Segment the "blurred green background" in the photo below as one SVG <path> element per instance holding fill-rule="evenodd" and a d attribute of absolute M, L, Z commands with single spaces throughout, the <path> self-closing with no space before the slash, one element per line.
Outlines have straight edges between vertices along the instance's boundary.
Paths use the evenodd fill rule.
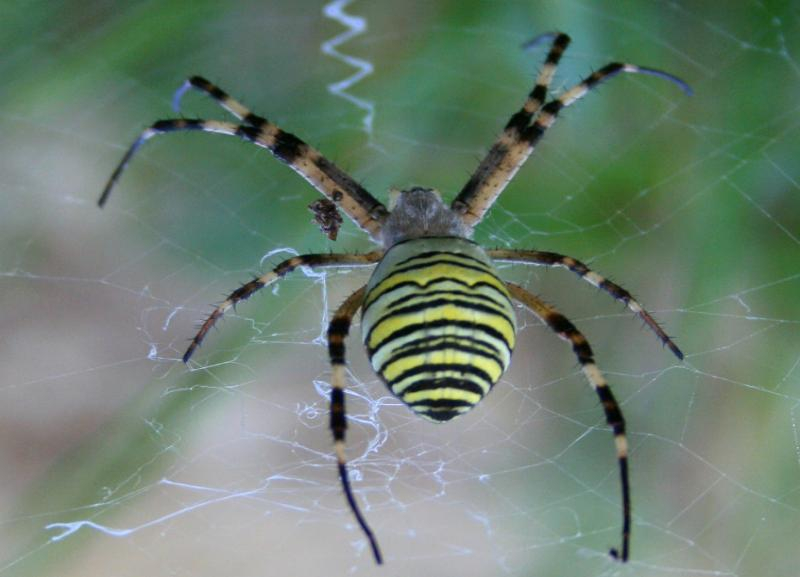
<path fill-rule="evenodd" d="M 344 8 L 367 26 L 336 49 L 371 66 L 373 72 L 346 90 L 357 102 L 335 95 L 327 88 L 357 72 L 355 67 L 322 51 L 348 28 L 323 14 L 324 2 L 7 1 L 0 10 L 2 193 L 0 260 L 0 575 L 484 575 L 797 575 L 800 496 L 800 304 L 800 34 L 797 2 L 357 1 Z M 619 486 L 610 433 L 569 349 L 529 315 L 520 312 L 521 337 L 512 368 L 489 398 L 472 414 L 440 428 L 415 418 L 386 392 L 371 371 L 353 330 L 349 450 L 357 496 L 382 545 L 387 565 L 377 570 L 340 494 L 327 432 L 327 363 L 323 337 L 327 312 L 368 277 L 363 269 L 293 277 L 242 305 L 213 332 L 189 369 L 178 360 L 209 304 L 291 252 L 368 250 L 370 242 L 348 222 L 335 244 L 321 236 L 306 208 L 317 193 L 265 152 L 231 138 L 202 134 L 164 136 L 146 145 L 102 212 L 94 205 L 108 175 L 137 132 L 156 119 L 171 117 L 171 94 L 189 74 L 202 74 L 275 122 L 308 140 L 382 199 L 390 186 L 433 185 L 452 198 L 530 88 L 545 51 L 523 52 L 519 46 L 534 35 L 558 28 L 574 37 L 552 88 L 564 88 L 611 60 L 625 60 L 674 72 L 696 89 L 691 99 L 663 80 L 640 76 L 615 79 L 565 113 L 475 235 L 485 245 L 553 250 L 579 257 L 639 295 L 688 355 L 680 364 L 620 306 L 565 272 L 506 267 L 502 272 L 564 310 L 589 337 L 623 407 L 630 431 L 634 520 L 631 564 L 616 566 L 605 554 L 619 536 Z M 183 114 L 226 119 L 224 112 L 198 94 L 187 94 Z"/>

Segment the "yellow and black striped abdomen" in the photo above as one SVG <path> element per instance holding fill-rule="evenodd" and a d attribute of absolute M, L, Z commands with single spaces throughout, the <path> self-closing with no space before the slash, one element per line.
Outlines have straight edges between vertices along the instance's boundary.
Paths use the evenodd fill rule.
<path fill-rule="evenodd" d="M 516 322 L 509 293 L 497 275 L 491 260 L 479 246 L 466 239 L 454 237 L 427 237 L 404 241 L 389 249 L 369 280 L 362 312 L 362 335 L 372 365 L 394 394 L 420 415 L 437 422 L 448 420 L 469 410 L 489 392 L 508 366 L 515 341 Z"/>

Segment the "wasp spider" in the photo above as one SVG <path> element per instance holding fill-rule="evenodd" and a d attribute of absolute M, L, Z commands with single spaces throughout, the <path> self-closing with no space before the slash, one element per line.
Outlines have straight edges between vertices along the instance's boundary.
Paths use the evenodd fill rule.
<path fill-rule="evenodd" d="M 363 342 L 375 371 L 399 399 L 424 418 L 439 424 L 469 411 L 488 393 L 509 365 L 517 329 L 513 301 L 521 303 L 571 346 L 587 380 L 599 398 L 609 427 L 613 432 L 621 482 L 622 515 L 621 548 L 609 551 L 614 558 L 628 560 L 631 517 L 627 443 L 622 412 L 596 362 L 588 341 L 566 317 L 521 286 L 500 279 L 494 262 L 506 262 L 566 268 L 626 305 L 629 310 L 636 314 L 679 359 L 684 357 L 676 345 L 628 291 L 596 273 L 574 257 L 534 250 L 485 250 L 470 240 L 473 231 L 560 113 L 600 83 L 620 73 L 648 74 L 669 80 L 690 94 L 688 84 L 665 72 L 623 63 L 610 63 L 548 102 L 545 97 L 559 61 L 570 40 L 566 34 L 550 33 L 535 38 L 528 46 L 550 41 L 551 46 L 543 66 L 523 106 L 510 119 L 468 182 L 448 207 L 435 189 L 414 187 L 398 192 L 390 210 L 357 182 L 308 144 L 248 109 L 209 81 L 197 76 L 189 78 L 175 95 L 175 109 L 186 90 L 200 90 L 237 118 L 238 122 L 182 118 L 157 121 L 139 135 L 111 176 L 98 202 L 101 207 L 139 146 L 156 135 L 181 131 L 203 131 L 238 137 L 263 148 L 290 167 L 326 197 L 324 205 L 312 207 L 324 231 L 335 236 L 337 225 L 334 204 L 381 247 L 365 254 L 307 254 L 290 258 L 232 292 L 205 320 L 182 358 L 187 363 L 215 323 L 233 306 L 301 266 L 317 268 L 377 264 L 368 283 L 350 295 L 336 311 L 328 327 L 328 347 L 332 369 L 330 421 L 339 476 L 349 506 L 370 544 L 377 564 L 383 562 L 379 547 L 355 500 L 349 483 L 345 455 L 345 340 L 354 315 L 361 309 Z"/>

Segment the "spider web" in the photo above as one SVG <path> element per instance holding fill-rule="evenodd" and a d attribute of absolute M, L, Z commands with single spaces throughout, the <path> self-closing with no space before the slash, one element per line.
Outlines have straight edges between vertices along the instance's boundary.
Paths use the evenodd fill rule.
<path fill-rule="evenodd" d="M 800 423 L 800 149 L 798 11 L 793 3 L 735 2 L 721 10 L 692 2 L 340 2 L 255 2 L 29 3 L 5 6 L 1 65 L 5 80 L 3 125 L 2 298 L 0 436 L 2 529 L 0 575 L 410 574 L 483 575 L 571 574 L 794 576 L 798 565 Z M 476 233 L 483 245 L 553 250 L 580 258 L 632 291 L 652 310 L 688 355 L 680 364 L 611 299 L 565 272 L 507 266 L 501 272 L 556 305 L 586 333 L 625 413 L 629 431 L 634 515 L 631 562 L 623 567 L 606 556 L 620 538 L 619 483 L 610 433 L 569 349 L 522 309 L 520 339 L 510 371 L 475 412 L 441 427 L 420 421 L 391 396 L 369 368 L 355 328 L 349 344 L 348 452 L 355 495 L 383 547 L 387 565 L 379 570 L 340 493 L 328 429 L 329 372 L 324 337 L 329 311 L 367 279 L 368 270 L 300 271 L 228 314 L 188 368 L 178 362 L 195 327 L 216 301 L 254 274 L 295 253 L 368 250 L 368 240 L 348 222 L 334 244 L 318 232 L 305 206 L 318 197 L 295 175 L 253 146 L 212 135 L 166 136 L 146 145 L 102 212 L 94 204 L 105 179 L 139 128 L 169 115 L 171 93 L 188 74 L 201 73 L 279 124 L 310 141 L 384 200 L 389 186 L 430 185 L 452 197 L 525 94 L 545 54 L 518 50 L 536 32 L 566 30 L 574 38 L 552 87 L 560 89 L 619 57 L 679 74 L 696 89 L 692 99 L 660 79 L 632 76 L 613 80 L 565 113 Z M 224 118 L 213 103 L 193 93 L 184 99 L 184 115 Z"/>

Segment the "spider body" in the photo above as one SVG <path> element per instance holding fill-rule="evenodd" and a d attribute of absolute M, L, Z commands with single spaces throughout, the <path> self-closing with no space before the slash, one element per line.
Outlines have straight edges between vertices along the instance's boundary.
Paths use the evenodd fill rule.
<path fill-rule="evenodd" d="M 511 298 L 492 261 L 481 247 L 466 238 L 470 232 L 457 213 L 445 205 L 436 190 L 419 187 L 399 191 L 382 231 L 382 241 L 386 250 L 367 284 L 361 311 L 363 341 L 373 368 L 393 393 L 419 415 L 434 422 L 444 422 L 473 408 L 491 389 L 508 366 L 515 341 L 516 323 Z"/>
<path fill-rule="evenodd" d="M 364 254 L 308 254 L 292 257 L 232 292 L 206 319 L 182 358 L 187 363 L 215 323 L 233 306 L 301 266 L 320 268 L 360 265 L 377 265 L 368 283 L 351 294 L 334 313 L 328 329 L 328 347 L 331 364 L 330 423 L 340 482 L 349 506 L 371 546 L 377 564 L 383 561 L 377 541 L 356 503 L 348 477 L 345 454 L 345 340 L 354 315 L 362 310 L 362 337 L 373 367 L 393 393 L 419 415 L 434 422 L 445 422 L 473 408 L 498 381 L 509 364 L 516 337 L 514 301 L 526 307 L 571 347 L 585 376 L 600 401 L 606 422 L 613 434 L 620 474 L 622 510 L 621 548 L 610 550 L 613 558 L 628 560 L 631 514 L 627 443 L 623 415 L 602 373 L 596 365 L 587 339 L 564 315 L 519 285 L 502 281 L 493 263 L 500 262 L 566 268 L 621 302 L 637 315 L 678 358 L 684 358 L 680 350 L 630 292 L 593 271 L 576 258 L 551 252 L 520 249 L 485 250 L 470 240 L 472 232 L 561 112 L 601 82 L 621 73 L 647 74 L 669 80 L 690 94 L 688 84 L 665 72 L 623 63 L 610 63 L 547 103 L 548 86 L 570 39 L 566 34 L 551 33 L 535 38 L 528 46 L 552 42 L 546 60 L 523 106 L 512 117 L 464 187 L 448 207 L 434 189 L 415 187 L 399 192 L 390 210 L 313 147 L 251 111 L 202 77 L 192 77 L 176 92 L 174 107 L 189 88 L 203 92 L 237 118 L 238 122 L 196 119 L 171 119 L 156 121 L 134 141 L 111 176 L 98 202 L 102 207 L 129 161 L 144 142 L 157 135 L 179 131 L 202 131 L 237 137 L 263 148 L 293 169 L 324 196 L 323 205 L 311 205 L 322 231 L 333 238 L 339 229 L 334 208 L 338 208 L 382 247 Z"/>

